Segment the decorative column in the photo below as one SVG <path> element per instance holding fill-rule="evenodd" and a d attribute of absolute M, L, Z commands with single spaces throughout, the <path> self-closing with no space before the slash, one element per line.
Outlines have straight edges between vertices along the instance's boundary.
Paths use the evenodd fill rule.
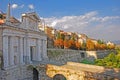
<path fill-rule="evenodd" d="M 8 36 L 3 36 L 3 58 L 4 68 L 7 68 L 9 66 L 8 61 L 9 63 L 8 59 L 9 55 L 8 57 Z"/>
<path fill-rule="evenodd" d="M 20 55 L 19 60 L 20 64 L 23 64 L 23 44 L 24 46 L 23 42 L 24 44 L 23 39 L 22 37 L 18 38 L 20 39 L 19 42 L 20 40 L 19 45 L 19 57 Z"/>
<path fill-rule="evenodd" d="M 47 52 L 47 44 L 46 40 L 42 40 L 42 45 L 43 49 L 42 47 L 43 51 L 42 49 L 43 53 L 43 57 L 42 55 L 43 59 L 44 60 L 48 59 Z"/>
<path fill-rule="evenodd" d="M 27 62 L 30 63 L 31 62 L 30 49 L 30 43 L 28 37 L 27 38 L 26 42 L 27 40 L 26 44 L 27 48 L 26 46 L 26 50 Z"/>
<path fill-rule="evenodd" d="M 27 42 L 25 37 L 23 37 L 23 60 L 25 64 L 27 62 L 26 55 L 27 57 L 26 52 L 27 52 L 26 49 L 27 51 L 26 46 L 27 48 L 26 42 Z"/>
<path fill-rule="evenodd" d="M 25 36 L 23 39 L 24 41 L 23 40 L 24 44 L 24 49 L 23 47 L 24 51 L 24 61 L 26 64 L 29 63 L 29 55 L 28 57 L 29 53 L 28 55 L 29 50 L 28 45 L 29 47 L 29 43 L 28 40 L 29 42 L 28 37 L 28 33 L 26 31 Z"/>
<path fill-rule="evenodd" d="M 36 60 L 41 61 L 42 59 L 41 54 L 41 50 L 40 46 L 41 48 L 41 43 L 40 39 L 37 39 L 36 45 L 37 49 L 37 56 L 35 56 L 39 59 Z"/>
<path fill-rule="evenodd" d="M 13 49 L 14 43 L 14 37 L 12 35 L 10 38 L 10 64 L 11 66 L 14 65 L 14 47 Z"/>

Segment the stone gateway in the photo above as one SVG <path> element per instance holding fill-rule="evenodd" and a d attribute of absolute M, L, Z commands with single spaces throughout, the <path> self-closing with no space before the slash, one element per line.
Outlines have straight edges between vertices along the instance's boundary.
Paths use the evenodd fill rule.
<path fill-rule="evenodd" d="M 17 22 L 11 22 L 10 9 L 10 3 L 8 6 L 8 11 L 6 17 L 6 19 L 5 23 L 0 25 L 0 50 L 2 54 L 3 59 L 2 62 L 2 68 L 6 70 L 12 67 L 12 68 L 19 65 L 25 65 L 23 64 L 33 63 L 33 61 L 40 61 L 47 58 L 47 38 L 45 34 L 41 31 L 38 28 L 38 24 L 40 20 L 40 19 L 36 13 L 34 12 L 30 13 L 26 13 L 22 14 L 22 18 L 20 23 L 18 20 Z"/>

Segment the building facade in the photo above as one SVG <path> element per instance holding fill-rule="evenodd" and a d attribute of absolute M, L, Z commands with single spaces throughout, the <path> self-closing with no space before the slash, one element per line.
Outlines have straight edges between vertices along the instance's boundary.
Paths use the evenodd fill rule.
<path fill-rule="evenodd" d="M 5 23 L 0 25 L 0 50 L 2 54 L 2 67 L 5 69 L 19 65 L 27 64 L 29 63 L 33 63 L 35 61 L 39 61 L 47 59 L 47 38 L 45 34 L 43 33 L 45 32 L 40 31 L 38 28 L 38 23 L 40 20 L 38 16 L 35 12 L 22 14 L 22 21 L 17 23 L 12 22 L 11 24 L 10 17 L 10 4 L 8 7 L 8 11 L 6 17 L 6 21 Z"/>

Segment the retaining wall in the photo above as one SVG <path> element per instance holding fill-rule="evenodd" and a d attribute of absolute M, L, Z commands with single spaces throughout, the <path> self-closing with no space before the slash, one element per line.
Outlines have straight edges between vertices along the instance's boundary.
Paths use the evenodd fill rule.
<path fill-rule="evenodd" d="M 48 49 L 47 51 L 48 57 L 50 62 L 52 62 L 52 64 L 64 64 L 69 61 L 75 62 L 79 62 L 84 59 L 89 59 L 87 60 L 93 61 L 95 59 L 103 58 L 107 56 L 110 52 L 116 52 L 111 50 L 111 51 L 104 50 L 102 51 L 86 51 L 76 50 L 62 49 Z"/>
<path fill-rule="evenodd" d="M 120 80 L 120 75 L 119 77 L 120 73 L 120 69 L 114 70 L 116 69 L 107 69 L 103 67 L 99 66 L 91 65 L 76 63 L 72 62 L 69 62 L 65 65 L 60 66 L 52 65 L 48 64 L 47 67 L 47 72 L 46 72 L 49 77 L 53 78 L 59 74 L 60 75 L 62 75 L 68 80 Z M 59 77 L 61 76 L 57 76 Z"/>
<path fill-rule="evenodd" d="M 33 78 L 33 72 L 29 70 L 27 70 L 27 65 L 23 65 L 25 66 L 16 66 L 16 67 L 5 70 L 0 70 L 0 80 L 32 80 Z"/>
<path fill-rule="evenodd" d="M 44 63 L 44 65 L 43 65 L 39 63 L 38 62 L 38 66 L 37 64 L 38 68 L 35 68 L 38 70 L 39 74 L 39 80 L 51 80 L 51 78 L 49 78 L 46 74 L 46 64 L 50 63 L 49 64 L 61 65 L 67 63 L 68 61 L 79 62 L 84 59 L 88 59 L 92 60 L 96 58 L 102 58 L 108 55 L 110 51 L 87 51 L 73 50 L 57 49 L 49 49 L 47 50 L 48 54 L 47 54 L 49 59 L 45 64 L 42 60 L 42 63 Z M 33 70 L 30 70 L 26 69 L 28 68 L 27 66 L 29 65 L 18 65 L 18 66 L 5 70 L 0 70 L 0 80 L 33 80 Z"/>

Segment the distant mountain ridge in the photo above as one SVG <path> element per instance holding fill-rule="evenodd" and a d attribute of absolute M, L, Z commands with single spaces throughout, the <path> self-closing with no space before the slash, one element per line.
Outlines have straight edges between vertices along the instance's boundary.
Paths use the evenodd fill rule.
<path fill-rule="evenodd" d="M 115 44 L 119 44 L 120 46 L 120 40 L 115 40 L 117 41 L 111 41 Z"/>

